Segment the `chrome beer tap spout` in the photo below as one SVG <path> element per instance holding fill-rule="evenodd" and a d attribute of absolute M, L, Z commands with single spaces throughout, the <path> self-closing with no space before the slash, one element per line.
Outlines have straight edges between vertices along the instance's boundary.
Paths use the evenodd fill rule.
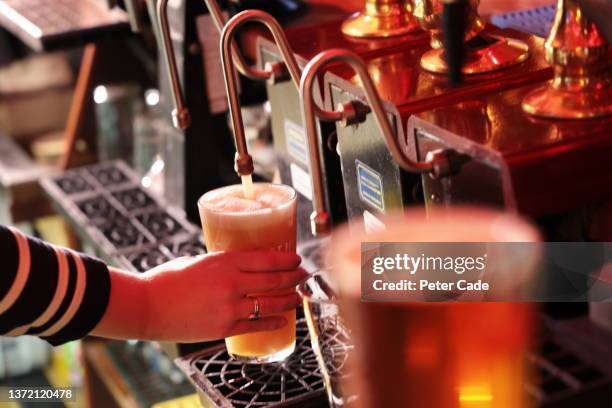
<path fill-rule="evenodd" d="M 172 114 L 174 126 L 179 129 L 185 129 L 189 127 L 191 122 L 190 114 L 185 102 L 182 91 L 171 34 L 168 16 L 168 6 L 169 0 L 157 0 L 157 22 L 162 58 L 165 62 L 169 80 L 172 100 L 174 107 Z M 271 77 L 271 72 L 250 67 L 246 62 L 243 56 L 239 51 L 236 44 L 232 44 L 232 50 L 238 71 L 247 77 L 254 80 L 265 80 Z M 225 18 L 219 5 L 216 0 L 204 0 L 216 27 L 221 32 L 226 23 Z"/>
<path fill-rule="evenodd" d="M 407 157 L 394 130 L 387 117 L 381 99 L 362 59 L 354 53 L 343 49 L 331 49 L 323 52 L 314 57 L 308 64 L 304 70 L 300 85 L 303 121 L 305 125 L 308 144 L 313 192 L 313 204 L 314 210 L 311 217 L 313 235 L 323 235 L 328 234 L 331 228 L 329 215 L 325 208 L 324 191 L 316 120 L 317 114 L 316 104 L 313 97 L 313 88 L 316 78 L 324 68 L 331 64 L 343 63 L 349 65 L 359 77 L 363 86 L 366 99 L 384 138 L 386 145 L 397 164 L 403 169 L 411 173 L 424 174 L 428 173 L 435 177 L 442 177 L 453 173 L 456 169 L 458 163 L 454 160 L 452 152 L 446 151 L 441 151 L 428 157 L 426 162 L 417 162 Z M 359 102 L 354 101 L 342 104 L 337 111 L 329 112 L 323 111 L 326 117 L 337 117 L 344 125 L 359 123 L 363 118 L 364 109 L 358 108 Z"/>
<path fill-rule="evenodd" d="M 257 21 L 267 26 L 273 34 L 274 39 L 283 57 L 283 61 L 267 64 L 264 70 L 250 67 L 232 37 L 231 45 L 232 63 L 241 74 L 252 80 L 277 80 L 287 72 L 297 88 L 299 84 L 301 72 L 298 64 L 279 23 L 269 14 L 261 11 L 253 10 L 247 10 L 233 17 L 233 24 L 241 25 L 247 21 Z M 175 127 L 185 130 L 190 124 L 190 115 L 183 97 L 167 14 L 168 0 L 157 0 L 157 14 L 159 30 L 161 41 L 161 52 L 167 68 L 174 107 L 172 114 Z M 221 33 L 227 26 L 227 22 L 219 5 L 216 0 L 204 0 L 216 27 Z M 327 119 L 334 120 L 334 116 Z M 320 112 L 321 116 L 326 116 Z"/>
<path fill-rule="evenodd" d="M 167 10 L 169 0 L 158 0 L 157 5 L 157 14 L 161 44 L 161 51 L 163 59 L 166 63 L 166 67 L 169 76 L 171 95 L 174 106 L 172 113 L 173 123 L 176 128 L 181 129 L 185 129 L 189 127 L 191 123 L 191 119 L 190 114 L 185 104 L 180 82 L 170 30 Z"/>
<path fill-rule="evenodd" d="M 235 34 L 239 28 L 248 22 L 257 22 L 264 25 L 271 33 L 280 51 L 290 76 L 294 83 L 299 84 L 301 72 L 296 59 L 287 39 L 278 21 L 269 14 L 258 10 L 247 10 L 236 15 L 227 22 L 221 34 L 221 51 L 224 76 L 229 103 L 230 112 L 237 150 L 236 161 L 236 170 L 241 177 L 253 173 L 253 163 L 248 151 L 240 105 L 237 80 L 235 73 L 235 65 L 234 56 L 231 50 Z M 332 118 L 338 116 L 333 114 Z"/>

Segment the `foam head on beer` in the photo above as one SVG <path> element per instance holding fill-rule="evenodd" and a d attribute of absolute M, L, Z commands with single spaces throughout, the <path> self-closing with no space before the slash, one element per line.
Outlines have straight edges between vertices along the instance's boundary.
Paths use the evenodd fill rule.
<path fill-rule="evenodd" d="M 292 191 L 282 186 L 266 184 L 254 184 L 254 196 L 251 198 L 245 198 L 241 185 L 235 185 L 212 191 L 204 196 L 202 200 L 210 210 L 230 215 L 232 214 L 236 215 L 274 209 L 290 201 L 294 194 Z"/>
<path fill-rule="evenodd" d="M 199 201 L 200 212 L 202 219 L 206 221 L 203 226 L 207 244 L 209 251 L 272 249 L 287 251 L 295 251 L 294 242 L 283 237 L 291 236 L 295 225 L 295 191 L 285 186 L 262 183 L 256 183 L 253 190 L 254 194 L 253 198 L 245 198 L 241 184 L 218 189 L 205 194 Z"/>

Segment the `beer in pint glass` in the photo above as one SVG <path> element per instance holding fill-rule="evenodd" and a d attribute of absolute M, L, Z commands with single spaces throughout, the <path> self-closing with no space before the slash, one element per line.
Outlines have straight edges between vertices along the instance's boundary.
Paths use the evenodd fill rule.
<path fill-rule="evenodd" d="M 408 242 L 412 243 L 449 242 L 495 243 L 508 242 L 539 242 L 539 234 L 532 226 L 518 217 L 490 210 L 462 208 L 434 211 L 428 214 L 420 210 L 412 210 L 383 219 L 386 229 L 368 234 L 345 230 L 335 234 L 331 254 L 334 279 L 339 286 L 341 311 L 351 332 L 355 349 L 349 359 L 349 366 L 354 372 L 345 385 L 349 393 L 359 394 L 356 407 L 517 408 L 526 406 L 523 386 L 528 374 L 525 362 L 532 330 L 533 307 L 530 303 L 492 302 L 365 302 L 361 302 L 361 242 Z M 531 245 L 524 257 L 512 257 L 504 245 L 495 258 L 499 274 L 507 275 L 510 288 L 519 279 L 534 275 L 539 257 L 537 244 Z M 413 279 L 428 279 L 427 272 L 418 272 Z"/>
<path fill-rule="evenodd" d="M 198 205 L 204 232 L 204 238 L 209 252 L 229 251 L 270 250 L 289 252 L 296 252 L 296 192 L 289 186 L 264 183 L 254 183 L 254 196 L 251 200 L 244 198 L 242 185 L 234 185 L 217 189 L 204 194 L 199 200 Z M 229 354 L 233 357 L 246 362 L 257 363 L 281 361 L 291 354 L 295 347 L 295 311 L 289 311 L 281 314 L 289 322 L 285 327 L 272 331 L 250 333 L 226 338 L 226 344 Z M 279 294 L 275 292 L 264 294 L 269 295 Z M 263 294 L 254 293 L 249 295 L 255 296 Z"/>

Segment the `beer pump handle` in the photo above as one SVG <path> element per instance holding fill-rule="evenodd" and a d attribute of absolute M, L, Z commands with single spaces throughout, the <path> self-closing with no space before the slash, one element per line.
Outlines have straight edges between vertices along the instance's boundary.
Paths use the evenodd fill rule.
<path fill-rule="evenodd" d="M 168 17 L 168 0 L 158 0 L 157 5 L 157 14 L 161 44 L 162 57 L 165 61 L 170 81 L 172 98 L 174 105 L 174 110 L 172 111 L 173 123 L 176 128 L 181 129 L 185 129 L 190 126 L 191 120 L 189 112 L 186 107 L 181 88 L 181 85 L 176 62 L 174 49 L 171 38 Z"/>
<path fill-rule="evenodd" d="M 365 95 L 385 140 L 386 145 L 399 166 L 409 172 L 422 174 L 429 173 L 436 177 L 441 177 L 452 173 L 456 167 L 452 161 L 450 153 L 443 152 L 431 157 L 427 162 L 416 162 L 406 156 L 384 110 L 380 97 L 363 61 L 354 53 L 344 49 L 331 49 L 320 53 L 309 62 L 304 70 L 300 85 L 303 119 L 305 126 L 308 144 L 313 191 L 313 204 L 314 210 L 311 216 L 313 235 L 327 234 L 330 230 L 330 218 L 325 208 L 324 191 L 316 119 L 317 113 L 313 96 L 313 87 L 315 80 L 323 68 L 331 64 L 344 63 L 348 65 L 356 72 L 362 83 L 365 91 Z M 340 110 L 336 112 L 323 112 L 329 117 L 340 116 L 340 120 L 345 124 L 353 124 L 361 121 L 354 116 L 359 114 L 360 109 L 355 109 L 353 101 L 340 105 Z"/>
<path fill-rule="evenodd" d="M 448 67 L 448 78 L 450 86 L 456 86 L 460 84 L 462 79 L 462 68 L 464 56 L 464 34 L 467 24 L 467 12 L 469 4 L 466 0 L 445 0 L 443 4 L 443 11 L 442 15 L 443 23 L 443 27 L 444 51 L 446 63 Z"/>

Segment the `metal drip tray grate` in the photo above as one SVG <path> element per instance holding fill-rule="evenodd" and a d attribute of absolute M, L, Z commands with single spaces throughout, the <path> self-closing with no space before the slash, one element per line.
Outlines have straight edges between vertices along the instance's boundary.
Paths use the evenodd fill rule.
<path fill-rule="evenodd" d="M 178 359 L 177 363 L 193 382 L 196 387 L 204 405 L 227 408 L 232 407 L 248 408 L 263 407 L 288 407 L 295 406 L 304 407 L 327 406 L 323 379 L 310 343 L 307 326 L 304 319 L 299 319 L 297 325 L 297 339 L 296 350 L 285 362 L 268 364 L 245 364 L 231 359 L 223 345 L 218 346 Z M 327 349 L 334 350 L 333 355 L 326 359 L 333 367 L 329 367 L 334 371 L 342 368 L 345 364 L 349 348 L 342 340 L 342 336 L 335 336 L 330 333 L 325 340 L 334 343 Z"/>
<path fill-rule="evenodd" d="M 177 364 L 188 376 L 196 387 L 204 406 L 252 408 L 256 407 L 327 406 L 323 389 L 323 381 L 309 338 L 305 321 L 298 320 L 298 343 L 296 351 L 287 361 L 281 364 L 253 365 L 244 364 L 231 359 L 222 345 L 178 359 Z M 525 391 L 534 406 L 549 408 L 576 406 L 582 401 L 586 401 L 588 407 L 606 407 L 607 398 L 612 391 L 612 376 L 575 352 L 565 344 L 571 334 L 554 332 L 545 329 L 536 351 L 528 354 L 527 360 L 535 381 L 526 384 Z M 351 348 L 347 334 L 333 317 L 327 317 L 320 338 L 328 371 L 333 374 L 339 372 L 346 376 L 345 367 Z"/>
<path fill-rule="evenodd" d="M 94 248 L 99 256 L 114 264 L 136 272 L 143 272 L 177 257 L 204 254 L 206 249 L 200 239 L 201 230 L 187 221 L 181 212 L 168 207 L 160 198 L 155 197 L 141 187 L 137 177 L 131 169 L 122 162 L 117 161 L 69 170 L 57 176 L 44 179 L 41 183 L 46 193 L 50 196 L 58 210 L 66 216 L 82 239 Z"/>
<path fill-rule="evenodd" d="M 538 382 L 526 384 L 526 391 L 529 397 L 536 401 L 538 406 L 545 407 L 555 407 L 562 403 L 566 403 L 568 399 L 602 396 L 612 391 L 612 380 L 609 376 L 599 369 L 551 338 L 547 338 L 538 348 L 537 353 L 529 354 L 528 360 Z M 594 407 L 604 405 L 590 405 Z"/>
<path fill-rule="evenodd" d="M 526 392 L 538 407 L 549 408 L 583 406 L 591 408 L 609 407 L 609 397 L 612 393 L 612 338 L 610 334 L 594 326 L 587 317 L 564 321 L 555 321 L 547 318 L 543 323 L 543 334 L 535 352 L 528 355 L 528 360 L 536 381 L 526 385 Z"/>

